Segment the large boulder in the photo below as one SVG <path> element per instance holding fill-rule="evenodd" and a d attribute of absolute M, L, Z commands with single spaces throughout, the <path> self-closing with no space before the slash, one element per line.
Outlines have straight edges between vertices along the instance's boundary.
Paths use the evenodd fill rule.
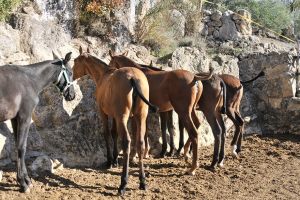
<path fill-rule="evenodd" d="M 222 40 L 234 40 L 239 38 L 240 36 L 240 34 L 237 29 L 235 23 L 232 19 L 232 13 L 231 11 L 227 11 L 225 12 L 224 12 L 221 19 L 222 23 L 222 25 L 219 30 L 219 38 Z"/>

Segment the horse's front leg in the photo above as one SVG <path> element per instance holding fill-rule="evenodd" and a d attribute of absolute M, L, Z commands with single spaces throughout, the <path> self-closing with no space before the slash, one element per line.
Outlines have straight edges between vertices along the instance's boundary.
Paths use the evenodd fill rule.
<path fill-rule="evenodd" d="M 162 158 L 165 156 L 167 149 L 168 144 L 167 141 L 167 135 L 166 131 L 167 127 L 167 112 L 161 112 L 160 114 L 161 124 L 162 140 L 162 149 L 160 154 L 159 157 Z"/>
<path fill-rule="evenodd" d="M 31 120 L 30 115 L 27 115 L 27 117 L 18 117 L 14 119 L 11 120 L 13 129 L 16 141 L 17 151 L 17 180 L 19 183 L 21 187 L 21 192 L 29 193 L 30 192 L 30 188 L 33 186 L 28 175 L 27 169 L 25 163 L 25 157 L 27 142 L 28 133 L 30 125 Z M 20 113 L 19 116 L 23 116 Z"/>
<path fill-rule="evenodd" d="M 173 156 L 175 149 L 174 139 L 175 133 L 173 122 L 173 110 L 167 112 L 167 123 L 168 131 L 170 135 L 170 150 L 167 155 L 168 156 Z"/>
<path fill-rule="evenodd" d="M 103 121 L 104 131 L 104 135 L 106 144 L 107 152 L 107 162 L 106 166 L 109 170 L 112 166 L 112 162 L 113 158 L 110 145 L 112 144 L 110 143 L 111 137 L 109 129 L 108 118 L 108 117 L 100 108 L 100 113 L 102 121 Z"/>

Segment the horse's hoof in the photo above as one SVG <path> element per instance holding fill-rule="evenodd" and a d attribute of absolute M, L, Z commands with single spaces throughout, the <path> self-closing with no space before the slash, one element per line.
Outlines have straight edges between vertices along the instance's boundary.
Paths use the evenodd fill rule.
<path fill-rule="evenodd" d="M 164 158 L 165 157 L 165 153 L 161 152 L 157 157 L 158 158 Z"/>
<path fill-rule="evenodd" d="M 239 158 L 237 151 L 237 145 L 232 145 L 232 153 L 233 157 L 238 158 Z"/>
<path fill-rule="evenodd" d="M 125 193 L 125 188 L 121 189 L 120 187 L 118 190 L 118 195 L 123 196 Z"/>
<path fill-rule="evenodd" d="M 118 168 L 118 161 L 114 161 L 112 164 L 113 169 L 114 168 Z"/>
<path fill-rule="evenodd" d="M 27 186 L 31 189 L 33 188 L 33 184 L 31 183 Z"/>
<path fill-rule="evenodd" d="M 147 188 L 146 184 L 144 183 L 140 183 L 139 189 L 142 190 L 146 190 Z"/>
<path fill-rule="evenodd" d="M 20 190 L 20 192 L 28 194 L 30 193 L 30 189 L 28 185 L 27 187 L 23 188 L 23 186 Z"/>
<path fill-rule="evenodd" d="M 197 170 L 187 170 L 186 173 L 188 175 L 194 176 L 195 175 L 195 171 Z"/>
<path fill-rule="evenodd" d="M 166 156 L 171 157 L 174 155 L 174 151 L 171 151 L 167 153 Z"/>
<path fill-rule="evenodd" d="M 111 162 L 107 162 L 105 166 L 106 167 L 104 168 L 108 170 L 112 168 L 112 163 Z"/>
<path fill-rule="evenodd" d="M 224 158 L 219 164 L 218 162 L 218 166 L 221 168 L 225 167 L 224 166 Z"/>
<path fill-rule="evenodd" d="M 211 164 L 208 168 L 208 170 L 212 172 L 216 172 L 216 164 L 212 165 Z"/>
<path fill-rule="evenodd" d="M 144 159 L 148 159 L 150 157 L 148 153 L 144 155 Z"/>

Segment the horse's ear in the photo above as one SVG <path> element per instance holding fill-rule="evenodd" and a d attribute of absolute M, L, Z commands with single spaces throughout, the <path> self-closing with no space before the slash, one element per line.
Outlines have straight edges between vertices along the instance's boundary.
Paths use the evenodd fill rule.
<path fill-rule="evenodd" d="M 149 66 L 152 67 L 153 67 L 153 62 L 152 59 Z"/>
<path fill-rule="evenodd" d="M 72 52 L 68 52 L 70 53 L 67 53 L 63 62 L 64 62 L 64 64 L 68 63 L 71 59 L 71 56 Z"/>
<path fill-rule="evenodd" d="M 121 55 L 126 56 L 128 55 L 128 50 L 126 51 Z"/>
<path fill-rule="evenodd" d="M 82 53 L 82 47 L 80 45 L 79 50 L 80 56 Z"/>
<path fill-rule="evenodd" d="M 52 51 L 53 57 L 53 59 L 61 59 L 54 53 L 56 52 Z"/>
<path fill-rule="evenodd" d="M 112 59 L 114 55 L 113 54 L 111 50 L 109 50 L 109 54 Z"/>

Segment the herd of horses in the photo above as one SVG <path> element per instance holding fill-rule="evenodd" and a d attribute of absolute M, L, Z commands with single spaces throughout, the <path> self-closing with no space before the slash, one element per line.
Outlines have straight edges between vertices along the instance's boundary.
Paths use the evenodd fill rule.
<path fill-rule="evenodd" d="M 232 142 L 232 152 L 236 157 L 241 150 L 242 135 L 244 123 L 239 111 L 240 104 L 243 94 L 243 83 L 250 82 L 265 74 L 262 72 L 249 81 L 243 82 L 229 74 L 217 75 L 211 70 L 207 73 L 201 73 L 195 74 L 182 69 L 170 71 L 166 71 L 149 65 L 138 64 L 124 55 L 115 55 L 109 50 L 111 60 L 108 65 L 90 53 L 89 48 L 85 53 L 80 46 L 79 51 L 80 55 L 74 59 L 73 69 L 68 65 L 71 58 L 71 53 L 66 54 L 65 58 L 61 59 L 53 53 L 55 59 L 25 66 L 7 65 L 0 67 L 0 122 L 11 120 L 17 148 L 17 178 L 21 192 L 29 192 L 32 185 L 25 164 L 25 156 L 28 133 L 31 120 L 31 114 L 38 102 L 38 94 L 46 87 L 51 84 L 55 84 L 68 102 L 75 98 L 75 93 L 72 81 L 86 75 L 90 76 L 96 84 L 96 90 L 95 95 L 102 121 L 104 125 L 104 135 L 107 151 L 107 168 L 117 165 L 118 153 L 119 153 L 117 143 L 118 136 L 122 137 L 123 163 L 123 168 L 120 185 L 118 191 L 122 196 L 125 192 L 128 179 L 129 160 L 138 154 L 139 162 L 139 189 L 146 190 L 146 181 L 143 162 L 148 153 L 149 147 L 146 126 L 148 111 L 160 113 L 162 138 L 163 139 L 162 150 L 159 156 L 171 155 L 175 154 L 173 117 L 172 116 L 173 110 L 179 115 L 180 140 L 177 154 L 179 154 L 184 146 L 184 156 L 188 160 L 188 151 L 192 149 L 192 164 L 187 173 L 193 175 L 198 167 L 198 135 L 197 130 L 200 125 L 195 109 L 202 111 L 211 127 L 215 140 L 213 158 L 210 168 L 214 170 L 218 165 L 223 167 L 226 130 L 224 122 L 221 114 L 226 114 L 233 122 L 236 128 Z M 126 124 L 130 118 L 135 143 L 133 150 L 130 150 L 131 138 Z M 170 134 L 170 152 L 167 153 L 167 138 L 166 134 L 167 128 Z M 184 144 L 183 131 L 185 127 L 189 137 L 185 145 Z M 112 128 L 109 128 L 109 117 L 113 119 Z M 111 138 L 113 142 L 113 150 L 110 143 Z"/>

